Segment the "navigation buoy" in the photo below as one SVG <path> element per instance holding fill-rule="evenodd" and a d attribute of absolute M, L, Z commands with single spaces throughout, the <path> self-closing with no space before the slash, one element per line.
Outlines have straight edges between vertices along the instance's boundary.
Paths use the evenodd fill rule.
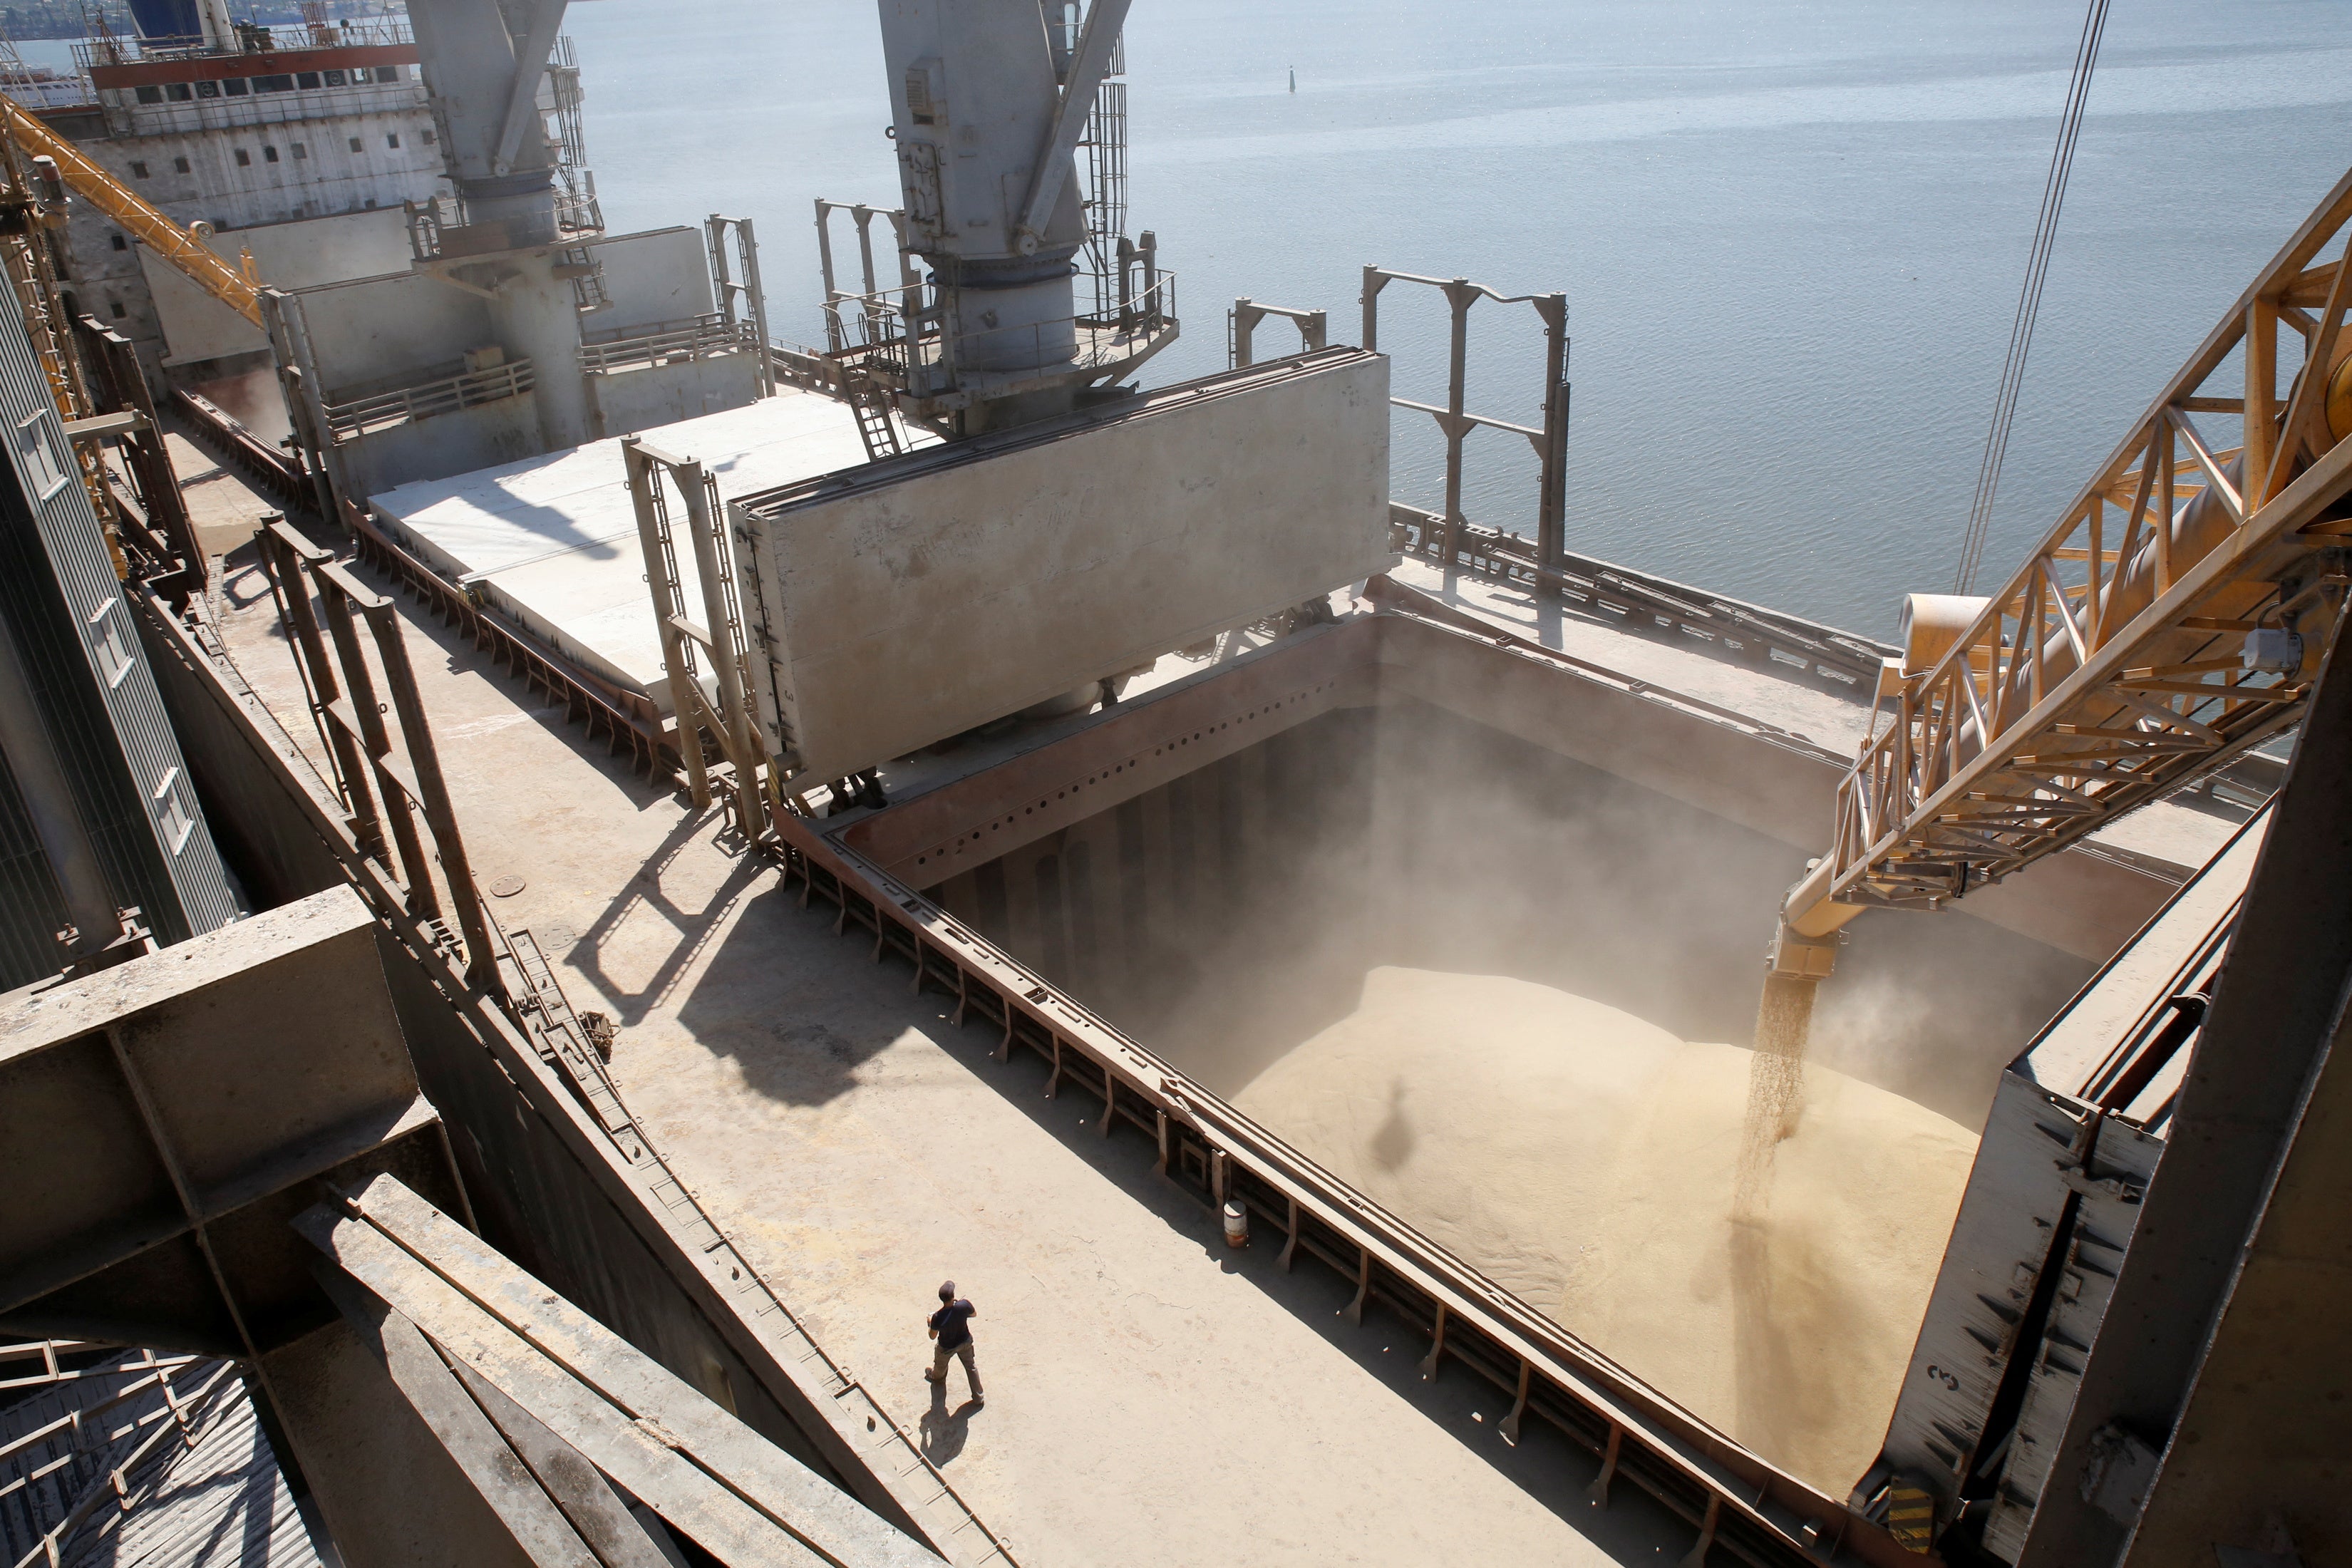
<path fill-rule="evenodd" d="M 1295 68 L 1289 69 L 1289 92 L 1295 94 L 1297 90 L 1297 82 Z"/>

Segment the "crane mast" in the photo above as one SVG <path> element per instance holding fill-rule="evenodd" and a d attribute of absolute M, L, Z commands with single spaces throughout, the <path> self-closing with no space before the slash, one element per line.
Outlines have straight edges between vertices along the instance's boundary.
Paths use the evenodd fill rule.
<path fill-rule="evenodd" d="M 877 323 L 853 354 L 856 376 L 878 376 L 908 414 L 966 436 L 1069 411 L 1093 384 L 1122 376 L 1176 337 L 1171 284 L 1142 247 L 1143 280 L 1130 281 L 1139 250 L 1119 243 L 1117 255 L 1097 256 L 1110 205 L 1104 191 L 1083 192 L 1074 166 L 1081 146 L 1099 155 L 1109 136 L 1124 137 L 1124 110 L 1103 108 L 1114 97 L 1128 0 L 1097 0 L 1085 9 L 1065 0 L 881 0 L 880 17 L 904 208 L 894 216 L 903 253 L 928 268 L 927 286 L 907 300 L 898 289 L 856 298 L 860 324 Z M 1117 273 L 1115 285 L 1082 310 L 1076 288 L 1080 253 Z"/>

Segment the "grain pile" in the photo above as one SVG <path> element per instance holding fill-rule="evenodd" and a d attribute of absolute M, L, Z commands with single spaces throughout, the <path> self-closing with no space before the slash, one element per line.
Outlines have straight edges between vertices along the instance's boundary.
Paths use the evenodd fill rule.
<path fill-rule="evenodd" d="M 1808 1069 L 1792 1131 L 1775 1150 L 1769 1203 L 1735 1205 L 1752 1053 L 1728 1045 L 1686 1043 L 1618 1010 L 1528 981 L 1382 967 L 1368 973 L 1359 1010 L 1286 1054 L 1247 1084 L 1222 1086 L 1245 1110 L 1696 1415 L 1834 1497 L 1843 1495 L 1876 1455 L 1974 1153 L 1969 1131 L 1906 1100 L 1825 1068 Z"/>

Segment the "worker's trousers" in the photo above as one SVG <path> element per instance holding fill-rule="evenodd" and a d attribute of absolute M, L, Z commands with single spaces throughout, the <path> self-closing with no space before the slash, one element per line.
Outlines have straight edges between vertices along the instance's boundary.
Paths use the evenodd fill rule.
<path fill-rule="evenodd" d="M 942 1344 L 936 1349 L 932 1369 L 929 1374 L 929 1380 L 936 1384 L 944 1384 L 951 1359 L 958 1359 L 961 1361 L 971 1395 L 976 1398 L 982 1395 L 982 1383 L 976 1369 L 973 1340 L 966 1339 L 960 1344 L 951 1348 Z"/>

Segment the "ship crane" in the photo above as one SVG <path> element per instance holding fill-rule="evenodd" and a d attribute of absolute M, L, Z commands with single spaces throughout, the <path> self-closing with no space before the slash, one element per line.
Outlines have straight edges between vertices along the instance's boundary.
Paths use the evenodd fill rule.
<path fill-rule="evenodd" d="M 197 285 L 257 327 L 263 325 L 258 301 L 259 285 L 247 269 L 234 267 L 208 248 L 198 237 L 136 195 L 13 99 L 0 93 L 0 115 L 5 115 L 7 134 L 27 156 L 50 158 L 66 184 Z"/>
<path fill-rule="evenodd" d="M 868 451 L 896 449 L 877 400 L 887 396 L 905 416 L 961 437 L 1065 414 L 1137 369 L 1178 336 L 1172 274 L 1160 270 L 1150 235 L 1131 245 L 1124 237 L 1125 106 L 1121 33 L 1130 0 L 1094 0 L 1083 9 L 1066 0 L 882 0 L 879 7 L 904 208 L 893 216 L 905 258 L 926 263 L 929 277 L 877 291 L 849 298 L 827 289 L 835 332 L 855 321 L 859 342 L 834 354 L 862 420 L 881 419 Z M 1093 282 L 1091 306 L 1081 307 L 1076 282 L 1082 274 Z M 1074 162 L 1082 148 L 1088 157 L 1083 182 Z"/>
<path fill-rule="evenodd" d="M 1904 605 L 1903 658 L 1885 661 L 1871 735 L 1838 789 L 1831 846 L 1785 899 L 1770 954 L 1758 1047 L 1798 1055 L 1817 983 L 1831 972 L 1842 929 L 1871 907 L 1938 908 L 2092 835 L 2133 809 L 2191 784 L 2294 726 L 2303 718 L 2352 574 L 2352 350 L 2344 321 L 2352 299 L 2352 174 L 2347 174 L 2246 289 L 1998 594 L 1981 599 L 1915 595 Z M 2281 328 L 2301 338 L 2304 369 L 2279 389 Z M 2234 448 L 2210 438 L 2205 426 L 2231 420 L 2242 428 Z"/>

